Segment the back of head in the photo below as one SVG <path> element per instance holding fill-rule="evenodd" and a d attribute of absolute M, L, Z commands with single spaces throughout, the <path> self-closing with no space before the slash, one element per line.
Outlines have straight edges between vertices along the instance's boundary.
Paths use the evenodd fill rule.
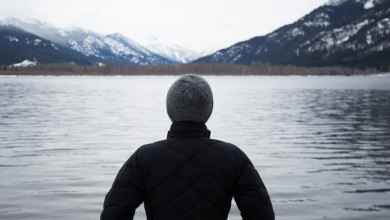
<path fill-rule="evenodd" d="M 187 74 L 180 77 L 173 83 L 168 91 L 166 102 L 167 113 L 170 118 L 172 122 L 185 121 L 193 121 L 197 122 L 206 123 L 210 116 L 212 112 L 213 108 L 213 96 L 212 91 L 209 85 L 205 79 L 201 77 L 194 74 Z"/>

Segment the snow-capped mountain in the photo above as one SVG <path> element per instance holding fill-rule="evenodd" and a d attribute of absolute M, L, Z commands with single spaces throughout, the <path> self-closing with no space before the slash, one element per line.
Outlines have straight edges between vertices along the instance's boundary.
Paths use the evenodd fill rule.
<path fill-rule="evenodd" d="M 220 50 L 213 54 L 196 60 L 195 62 L 250 64 L 258 61 L 284 65 L 317 66 L 332 66 L 337 65 L 366 67 L 370 66 L 384 69 L 389 67 L 390 59 L 390 0 L 331 0 L 292 24 L 284 26 L 267 35 L 253 38 L 249 40 L 238 43 L 228 48 Z"/>
<path fill-rule="evenodd" d="M 140 43 L 151 51 L 162 56 L 175 61 L 179 63 L 188 63 L 200 57 L 205 56 L 212 53 L 207 51 L 201 52 L 197 52 L 193 50 L 186 48 L 171 42 L 167 40 L 160 36 L 154 35 L 150 37 L 141 42 Z"/>
<path fill-rule="evenodd" d="M 51 63 L 74 63 L 84 65 L 88 65 L 92 64 L 87 57 L 80 53 L 52 42 L 41 37 L 22 30 L 13 26 L 0 26 L 0 65 L 8 65 L 22 62 L 24 60 L 35 60 L 32 62 Z M 24 66 L 22 65 L 13 65 L 16 66 Z"/>
<path fill-rule="evenodd" d="M 76 27 L 67 29 L 63 29 L 55 27 L 53 25 L 33 19 L 24 19 L 24 20 L 10 17 L 0 21 L 0 25 L 11 25 L 46 39 L 63 46 L 82 53 L 95 63 L 107 61 L 128 63 L 129 64 L 139 64 L 143 65 L 165 63 L 177 63 L 177 62 L 159 55 L 149 50 L 132 40 L 120 34 L 103 35 Z"/>

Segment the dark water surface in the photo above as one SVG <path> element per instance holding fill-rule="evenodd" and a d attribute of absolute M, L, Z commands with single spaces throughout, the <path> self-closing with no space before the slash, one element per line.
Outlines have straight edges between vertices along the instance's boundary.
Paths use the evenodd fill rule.
<path fill-rule="evenodd" d="M 212 138 L 224 140 L 235 144 L 244 150 L 254 163 L 267 187 L 274 205 L 277 219 L 309 220 L 320 219 L 390 219 L 390 75 L 377 76 L 331 77 L 220 77 L 212 76 L 206 77 L 213 89 L 215 101 L 214 111 L 207 125 L 212 133 Z M 170 123 L 165 111 L 165 95 L 170 85 L 177 77 L 140 76 L 134 77 L 25 77 L 0 77 L 0 219 L 64 219 L 98 219 L 104 198 L 122 164 L 140 145 L 165 138 Z M 239 212 L 233 203 L 229 219 L 239 219 Z M 142 205 L 137 212 L 137 219 L 145 219 Z"/>

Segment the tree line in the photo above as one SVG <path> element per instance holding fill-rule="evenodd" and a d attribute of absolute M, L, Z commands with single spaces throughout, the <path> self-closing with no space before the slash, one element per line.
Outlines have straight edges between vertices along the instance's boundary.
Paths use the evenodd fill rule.
<path fill-rule="evenodd" d="M 272 65 L 269 63 L 255 62 L 250 65 L 224 64 L 197 63 L 183 64 L 176 64 L 138 65 L 128 65 L 121 63 L 106 62 L 104 65 L 98 66 L 99 65 L 88 66 L 76 65 L 68 63 L 62 64 L 39 64 L 35 66 L 23 67 L 18 67 L 0 66 L 0 74 L 25 75 L 179 75 L 187 73 L 191 73 L 203 75 L 348 75 L 371 74 L 380 72 L 375 68 L 365 68 L 367 69 L 337 66 L 331 67 L 303 67 L 288 65 Z"/>

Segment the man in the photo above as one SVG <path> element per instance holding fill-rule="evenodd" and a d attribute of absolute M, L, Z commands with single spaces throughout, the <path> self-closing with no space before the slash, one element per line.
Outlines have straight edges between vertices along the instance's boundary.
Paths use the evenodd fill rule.
<path fill-rule="evenodd" d="M 237 147 L 231 144 L 216 140 L 210 139 L 210 133 L 205 124 L 213 111 L 213 97 L 211 89 L 207 82 L 201 77 L 193 74 L 188 74 L 182 76 L 173 83 L 168 92 L 166 102 L 167 111 L 172 123 L 167 139 L 140 147 L 128 160 L 120 170 L 113 184 L 112 188 L 106 196 L 104 204 L 104 209 L 101 215 L 101 220 L 133 219 L 136 208 L 143 202 L 148 220 L 157 220 L 161 219 L 174 220 L 178 219 L 187 220 L 207 219 L 212 220 L 227 219 L 233 196 L 244 220 L 274 220 L 274 214 L 271 202 L 266 189 L 258 173 L 246 155 Z"/>

